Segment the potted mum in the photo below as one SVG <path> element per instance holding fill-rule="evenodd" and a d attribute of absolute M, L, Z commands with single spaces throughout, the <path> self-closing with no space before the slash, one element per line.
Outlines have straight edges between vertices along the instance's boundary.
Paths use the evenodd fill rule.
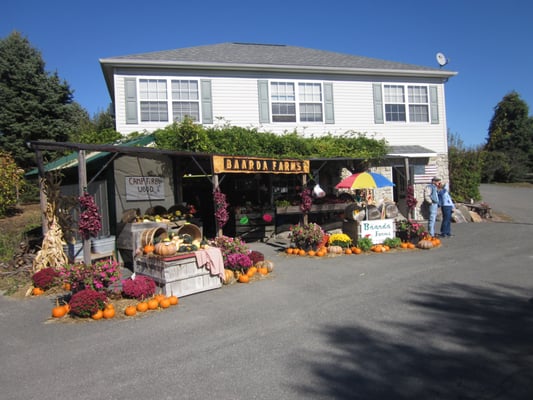
<path fill-rule="evenodd" d="M 325 234 L 322 228 L 318 224 L 314 223 L 307 224 L 299 224 L 290 226 L 290 236 L 291 240 L 296 247 L 307 251 L 312 250 L 317 250 L 318 246 L 323 242 L 324 234 Z"/>
<path fill-rule="evenodd" d="M 402 220 L 398 222 L 397 229 L 397 236 L 404 241 L 417 242 L 425 236 L 427 235 L 426 230 L 423 224 L 409 219 L 405 220 Z"/>

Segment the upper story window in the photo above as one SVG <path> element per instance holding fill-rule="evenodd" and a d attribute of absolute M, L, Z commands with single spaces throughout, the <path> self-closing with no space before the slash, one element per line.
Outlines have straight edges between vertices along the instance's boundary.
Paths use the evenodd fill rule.
<path fill-rule="evenodd" d="M 163 79 L 140 79 L 139 82 L 140 107 L 141 121 L 144 122 L 164 122 L 168 121 L 167 87 L 167 82 Z"/>
<path fill-rule="evenodd" d="M 385 85 L 384 86 L 384 95 L 385 117 L 387 122 L 429 122 L 429 103 L 428 88 L 424 86 Z"/>
<path fill-rule="evenodd" d="M 199 121 L 200 119 L 199 92 L 198 81 L 194 80 L 171 80 L 172 100 L 172 112 L 173 120 L 181 122 L 187 116 L 195 121 Z"/>
<path fill-rule="evenodd" d="M 323 104 L 322 85 L 319 83 L 299 83 L 296 91 L 296 82 L 270 82 L 271 96 L 270 95 L 272 114 L 272 122 L 323 122 Z"/>

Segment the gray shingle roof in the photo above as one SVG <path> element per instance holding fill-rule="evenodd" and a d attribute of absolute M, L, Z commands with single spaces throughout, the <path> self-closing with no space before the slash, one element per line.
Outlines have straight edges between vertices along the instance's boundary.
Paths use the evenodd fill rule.
<path fill-rule="evenodd" d="M 258 44 L 248 43 L 222 43 L 217 44 L 153 52 L 113 57 L 99 60 L 103 64 L 114 63 L 168 65 L 175 64 L 181 65 L 228 66 L 255 66 L 315 68 L 326 69 L 373 70 L 404 71 L 434 73 L 438 76 L 450 76 L 456 74 L 441 69 L 389 61 L 346 54 L 285 45 Z"/>

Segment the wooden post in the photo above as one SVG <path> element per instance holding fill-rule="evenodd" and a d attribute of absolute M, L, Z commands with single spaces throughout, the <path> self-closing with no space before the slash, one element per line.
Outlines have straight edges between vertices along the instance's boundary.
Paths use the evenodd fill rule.
<path fill-rule="evenodd" d="M 47 203 L 47 197 L 45 187 L 45 171 L 43 162 L 43 158 L 41 150 L 35 149 L 36 154 L 36 158 L 39 175 L 40 202 L 42 229 L 43 237 L 48 232 L 49 228 L 48 223 L 49 223 L 46 217 Z"/>
<path fill-rule="evenodd" d="M 213 196 L 214 198 L 214 193 L 219 187 L 219 183 L 218 174 L 214 174 L 213 177 L 212 184 L 213 182 Z M 218 222 L 215 217 L 216 228 L 216 232 L 217 232 L 216 236 L 219 237 L 223 236 L 223 227 L 219 226 Z M 216 211 L 216 203 L 215 205 L 215 213 Z"/>
<path fill-rule="evenodd" d="M 78 150 L 78 176 L 79 192 L 79 196 L 82 196 L 87 190 L 87 184 L 86 161 L 86 155 L 85 150 Z M 83 249 L 84 261 L 85 265 L 91 265 L 91 243 L 90 239 L 83 238 Z"/>
<path fill-rule="evenodd" d="M 308 175 L 304 174 L 302 176 L 302 192 L 306 189 L 307 183 L 307 176 Z M 303 224 L 306 225 L 308 224 L 308 219 L 309 221 L 308 214 L 309 213 L 304 213 L 303 216 Z"/>

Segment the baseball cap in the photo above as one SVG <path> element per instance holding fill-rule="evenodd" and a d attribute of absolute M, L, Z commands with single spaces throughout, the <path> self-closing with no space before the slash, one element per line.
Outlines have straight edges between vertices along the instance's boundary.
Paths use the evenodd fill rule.
<path fill-rule="evenodd" d="M 432 178 L 432 181 L 437 182 L 441 181 L 441 178 L 437 176 L 436 176 Z"/>

